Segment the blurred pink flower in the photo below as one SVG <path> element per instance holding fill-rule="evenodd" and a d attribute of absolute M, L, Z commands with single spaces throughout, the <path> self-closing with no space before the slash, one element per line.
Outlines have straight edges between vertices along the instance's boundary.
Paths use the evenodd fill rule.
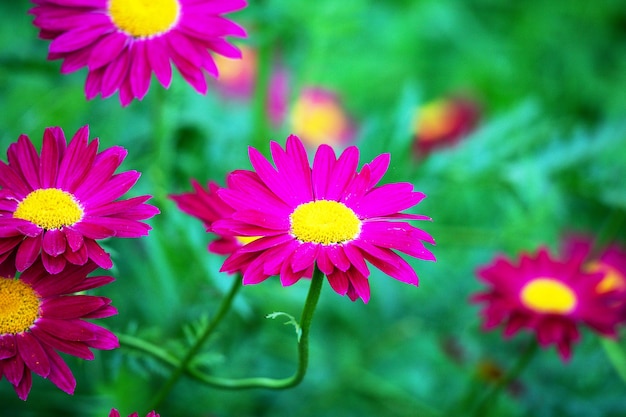
<path fill-rule="evenodd" d="M 207 90 L 205 72 L 217 77 L 218 70 L 209 51 L 233 58 L 240 58 L 240 52 L 225 40 L 226 36 L 246 37 L 244 29 L 220 15 L 245 8 L 246 0 L 227 0 L 202 2 L 191 0 L 153 0 L 149 2 L 141 0 L 31 0 L 37 5 L 29 11 L 35 16 L 33 24 L 40 29 L 39 38 L 50 40 L 48 60 L 62 59 L 61 73 L 67 74 L 87 66 L 88 72 L 85 88 L 87 100 L 101 94 L 104 99 L 118 92 L 121 104 L 126 107 L 134 98 L 141 100 L 148 91 L 153 71 L 158 81 L 168 89 L 172 80 L 171 60 L 183 77 L 197 92 L 205 94 Z"/>
<path fill-rule="evenodd" d="M 112 409 L 109 415 L 109 417 L 121 417 L 120 414 L 117 409 Z M 154 411 L 150 411 L 146 416 L 147 417 L 159 417 L 161 416 Z M 137 412 L 135 412 L 131 414 L 127 417 L 139 417 Z"/>
<path fill-rule="evenodd" d="M 239 99 L 251 99 L 255 91 L 257 79 L 258 65 L 258 54 L 255 48 L 245 45 L 240 46 L 242 53 L 242 59 L 233 59 L 226 57 L 216 56 L 215 60 L 220 70 L 220 77 L 215 82 L 218 89 L 224 96 Z M 267 100 L 267 110 L 268 116 L 273 125 L 277 126 L 283 123 L 288 106 L 289 84 L 288 72 L 279 64 L 273 64 Z"/>
<path fill-rule="evenodd" d="M 180 210 L 202 221 L 208 231 L 217 234 L 217 239 L 208 244 L 208 250 L 213 253 L 221 255 L 230 255 L 245 244 L 255 240 L 255 237 L 241 236 L 236 236 L 227 231 L 215 232 L 212 227 L 213 223 L 223 218 L 229 217 L 235 210 L 222 200 L 218 194 L 219 186 L 214 182 L 209 182 L 206 189 L 201 186 L 196 180 L 192 180 L 193 192 L 171 195 L 170 198 L 175 201 Z"/>
<path fill-rule="evenodd" d="M 354 141 L 355 133 L 355 127 L 336 93 L 326 89 L 317 87 L 305 87 L 293 105 L 290 115 L 291 130 L 293 134 L 299 137 L 306 146 L 315 149 L 322 144 L 326 144 L 336 149 L 343 148 Z"/>
<path fill-rule="evenodd" d="M 534 332 L 541 347 L 556 345 L 562 360 L 570 359 L 572 346 L 580 337 L 578 327 L 584 325 L 604 336 L 616 337 L 616 325 L 622 321 L 619 311 L 611 306 L 609 294 L 599 293 L 596 289 L 605 276 L 601 272 L 587 273 L 581 270 L 579 259 L 570 257 L 563 260 L 553 259 L 546 249 L 540 249 L 536 255 L 522 254 L 518 265 L 502 257 L 497 257 L 492 264 L 480 268 L 477 273 L 480 279 L 490 286 L 487 290 L 474 296 L 472 301 L 485 304 L 482 311 L 484 330 L 490 330 L 504 323 L 504 337 L 510 337 L 525 328 Z"/>
<path fill-rule="evenodd" d="M 413 122 L 413 129 L 415 137 L 414 149 L 419 156 L 426 155 L 437 149 L 456 144 L 465 137 L 475 128 L 480 116 L 479 105 L 474 101 L 466 98 L 454 97 L 453 98 L 439 99 L 428 103 L 416 110 Z"/>

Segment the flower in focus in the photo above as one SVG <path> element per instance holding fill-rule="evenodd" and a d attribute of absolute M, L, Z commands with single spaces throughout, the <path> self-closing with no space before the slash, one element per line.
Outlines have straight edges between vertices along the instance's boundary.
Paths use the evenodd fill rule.
<path fill-rule="evenodd" d="M 308 146 L 315 149 L 322 144 L 327 144 L 334 148 L 338 148 L 348 144 L 354 140 L 355 128 L 339 98 L 334 92 L 322 88 L 310 87 L 303 89 L 293 106 L 290 117 L 292 131 L 297 136 Z"/>
<path fill-rule="evenodd" d="M 46 128 L 40 157 L 27 135 L 21 135 L 17 142 L 10 145 L 7 153 L 8 164 L 0 161 L 0 263 L 14 255 L 16 268 L 23 272 L 40 256 L 47 271 L 58 274 L 68 263 L 82 265 L 90 259 L 104 269 L 112 268 L 110 256 L 95 240 L 111 237 L 138 237 L 147 235 L 151 227 L 140 221 L 158 214 L 158 209 L 145 203 L 151 196 L 143 196 L 122 200 L 116 200 L 129 190 L 138 180 L 140 173 L 131 171 L 114 174 L 126 156 L 126 151 L 118 145 L 98 153 L 99 139 L 89 141 L 89 130 L 86 126 L 79 129 L 68 145 L 61 127 Z"/>
<path fill-rule="evenodd" d="M 220 76 L 216 83 L 217 88 L 224 96 L 241 99 L 250 99 L 253 95 L 256 87 L 257 75 L 258 55 L 256 49 L 243 44 L 240 48 L 242 53 L 242 59 L 235 59 L 219 56 L 215 57 L 216 64 L 220 69 Z M 280 64 L 274 64 L 272 70 L 269 82 L 266 108 L 270 121 L 276 126 L 280 125 L 284 120 L 288 105 L 289 79 L 287 72 Z"/>
<path fill-rule="evenodd" d="M 165 88 L 169 88 L 172 79 L 171 60 L 183 77 L 197 92 L 205 94 L 207 90 L 205 72 L 217 77 L 218 71 L 211 52 L 233 58 L 241 57 L 239 50 L 224 39 L 228 35 L 246 37 L 244 29 L 220 15 L 245 8 L 245 0 L 200 1 L 188 0 L 99 0 L 83 1 L 61 0 L 32 0 L 37 5 L 29 11 L 35 16 L 33 24 L 40 29 L 39 38 L 50 40 L 48 60 L 62 59 L 61 73 L 67 74 L 87 66 L 88 72 L 85 88 L 87 99 L 91 99 L 100 93 L 104 99 L 119 91 L 120 102 L 125 106 L 135 98 L 141 100 L 149 89 L 152 73 Z"/>
<path fill-rule="evenodd" d="M 219 191 L 219 196 L 235 210 L 230 217 L 214 222 L 213 229 L 218 233 L 228 233 L 259 238 L 240 248 L 225 261 L 221 271 L 243 271 L 243 284 L 256 284 L 274 275 L 279 275 L 283 286 L 292 285 L 301 278 L 311 276 L 314 264 L 326 275 L 331 286 L 339 295 L 347 295 L 353 300 L 360 298 L 367 303 L 370 297 L 369 277 L 370 272 L 366 261 L 396 279 L 414 285 L 418 285 L 418 278 L 413 268 L 396 251 L 425 260 L 435 260 L 432 254 L 422 242 L 435 243 L 431 236 L 410 224 L 410 220 L 430 220 L 425 216 L 401 212 L 416 205 L 424 198 L 424 194 L 413 190 L 411 183 L 398 183 L 376 186 L 387 170 L 390 160 L 389 154 L 380 155 L 357 172 L 359 152 L 355 146 L 349 147 L 337 158 L 329 145 L 321 145 L 315 155 L 312 169 L 309 164 L 305 148 L 299 138 L 293 135 L 287 139 L 285 150 L 276 142 L 270 143 L 271 151 L 276 168 L 255 149 L 249 148 L 250 158 L 254 171 L 236 170 L 227 177 L 227 187 Z"/>
<path fill-rule="evenodd" d="M 618 245 L 614 243 L 609 245 L 594 259 L 589 259 L 593 245 L 593 240 L 589 237 L 581 235 L 570 235 L 564 239 L 561 250 L 564 256 L 574 258 L 580 261 L 583 265 L 583 271 L 588 272 L 603 273 L 603 278 L 597 286 L 596 291 L 603 293 L 613 291 L 620 294 L 626 294 L 626 251 Z M 622 302 L 626 301 L 622 296 Z"/>
<path fill-rule="evenodd" d="M 510 337 L 525 328 L 535 332 L 539 344 L 543 347 L 555 345 L 562 359 L 567 361 L 571 355 L 572 344 L 580 339 L 578 325 L 585 325 L 604 336 L 616 337 L 615 327 L 620 321 L 619 312 L 610 305 L 608 295 L 599 293 L 595 290 L 603 278 L 603 273 L 586 273 L 580 269 L 580 263 L 575 259 L 557 260 L 552 258 L 546 249 L 540 249 L 536 255 L 522 254 L 518 266 L 500 256 L 491 264 L 478 270 L 479 278 L 489 286 L 488 290 L 474 296 L 472 301 L 485 304 L 482 311 L 484 329 L 489 330 L 504 323 L 504 337 Z"/>
<path fill-rule="evenodd" d="M 197 181 L 192 180 L 193 192 L 178 194 L 180 195 L 170 195 L 170 198 L 175 201 L 180 210 L 202 221 L 207 231 L 213 232 L 212 225 L 215 221 L 230 216 L 234 211 L 231 207 L 222 200 L 218 194 L 219 186 L 214 182 L 209 182 L 206 189 L 201 186 Z M 233 253 L 243 245 L 253 240 L 253 237 L 235 236 L 228 232 L 216 233 L 219 238 L 209 243 L 208 250 L 213 253 L 221 255 L 229 255 Z"/>
<path fill-rule="evenodd" d="M 463 98 L 437 99 L 426 104 L 416 111 L 413 123 L 413 127 L 415 138 L 415 149 L 418 155 L 427 155 L 435 149 L 456 144 L 475 128 L 479 118 L 479 109 L 476 102 Z"/>
<path fill-rule="evenodd" d="M 116 409 L 112 409 L 109 415 L 109 417 L 120 417 L 120 414 L 118 410 Z M 146 416 L 147 417 L 159 417 L 161 416 L 154 411 L 150 411 Z M 138 413 L 136 412 L 131 414 L 127 417 L 138 417 Z"/>
<path fill-rule="evenodd" d="M 13 386 L 19 398 L 26 401 L 32 385 L 32 372 L 51 381 L 64 392 L 73 394 L 76 382 L 70 370 L 57 351 L 91 361 L 95 357 L 90 348 L 108 350 L 120 347 L 117 337 L 109 331 L 84 320 L 110 317 L 118 313 L 110 304 L 110 300 L 104 297 L 74 294 L 87 290 L 100 287 L 113 281 L 113 277 L 105 276 L 87 277 L 97 266 L 90 262 L 81 266 L 70 265 L 59 275 L 52 275 L 45 270 L 41 262 L 37 262 L 18 277 L 0 277 L 0 377 L 5 377 Z"/>

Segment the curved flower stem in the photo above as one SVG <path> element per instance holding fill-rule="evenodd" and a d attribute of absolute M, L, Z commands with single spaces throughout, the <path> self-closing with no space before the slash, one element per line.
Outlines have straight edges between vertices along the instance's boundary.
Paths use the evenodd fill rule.
<path fill-rule="evenodd" d="M 227 295 L 222 301 L 215 316 L 194 343 L 183 358 L 177 365 L 174 371 L 166 382 L 156 395 L 153 405 L 150 409 L 157 409 L 161 402 L 162 402 L 185 371 L 191 361 L 196 355 L 202 346 L 226 314 L 230 309 L 233 300 L 236 294 L 241 287 L 241 276 L 233 277 L 233 283 Z"/>
<path fill-rule="evenodd" d="M 308 359 L 309 333 L 313 317 L 321 291 L 324 278 L 323 273 L 316 268 L 312 278 L 311 283 L 300 321 L 301 332 L 298 344 L 298 368 L 291 377 L 281 378 L 256 377 L 235 379 L 211 376 L 194 367 L 189 366 L 190 358 L 183 367 L 183 361 L 179 360 L 161 348 L 141 339 L 128 335 L 118 334 L 119 341 L 124 345 L 147 353 L 167 364 L 177 369 L 168 382 L 174 380 L 173 375 L 177 374 L 176 379 L 178 379 L 183 371 L 195 379 L 205 384 L 216 388 L 227 389 L 248 389 L 253 388 L 284 389 L 292 387 L 300 383 L 305 376 L 308 366 Z M 167 393 L 165 389 L 167 385 L 160 390 L 165 393 L 160 395 L 153 405 L 158 405 L 163 399 Z M 218 322 L 217 315 L 213 322 Z M 185 358 L 190 357 L 188 352 Z M 222 305 L 226 304 L 226 298 Z M 231 289 L 231 293 L 236 290 Z"/>
<path fill-rule="evenodd" d="M 298 344 L 298 367 L 295 373 L 291 377 L 281 378 L 256 377 L 236 379 L 222 378 L 206 375 L 196 369 L 188 369 L 190 375 L 206 384 L 217 388 L 228 389 L 248 389 L 252 388 L 285 389 L 298 385 L 304 377 L 308 368 L 309 350 L 309 333 L 313 317 L 319 298 L 324 278 L 323 274 L 316 266 L 311 282 L 309 290 L 302 313 L 300 323 L 301 332 Z"/>
<path fill-rule="evenodd" d="M 607 356 L 610 362 L 623 382 L 626 382 L 626 353 L 617 341 L 603 337 L 599 337 L 601 345 L 604 349 Z"/>
<path fill-rule="evenodd" d="M 470 416 L 475 417 L 485 417 L 488 408 L 497 398 L 501 391 L 523 371 L 535 354 L 538 348 L 538 344 L 535 339 L 531 339 L 525 349 L 519 357 L 518 360 L 512 368 L 497 382 L 489 389 L 476 406 Z"/>

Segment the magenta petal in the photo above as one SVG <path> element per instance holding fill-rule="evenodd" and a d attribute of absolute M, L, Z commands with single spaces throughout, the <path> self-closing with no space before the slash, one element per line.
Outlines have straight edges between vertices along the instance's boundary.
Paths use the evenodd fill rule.
<path fill-rule="evenodd" d="M 73 394 L 76 386 L 76 382 L 71 371 L 67 365 L 57 353 L 51 348 L 44 345 L 46 352 L 50 361 L 51 369 L 48 379 L 63 391 L 69 394 Z"/>
<path fill-rule="evenodd" d="M 85 342 L 95 340 L 96 336 L 94 332 L 90 327 L 95 325 L 79 320 L 62 320 L 56 319 L 42 318 L 38 320 L 37 325 L 39 327 L 44 331 L 57 338 L 69 341 L 80 342 Z"/>
<path fill-rule="evenodd" d="M 90 239 L 85 239 L 85 246 L 87 247 L 88 253 L 89 258 L 93 260 L 95 264 L 104 269 L 109 269 L 113 267 L 113 264 L 109 254 L 102 249 L 94 240 Z"/>
<path fill-rule="evenodd" d="M 331 286 L 335 292 L 341 295 L 346 295 L 349 288 L 349 281 L 347 275 L 344 271 L 336 270 L 327 276 L 329 282 Z"/>
<path fill-rule="evenodd" d="M 55 130 L 59 129 L 58 127 L 56 128 L 49 128 L 45 129 L 44 133 L 40 163 L 40 180 L 42 188 L 50 188 L 56 185 L 56 178 L 62 150 L 59 147 L 59 143 L 55 134 Z"/>
<path fill-rule="evenodd" d="M 17 348 L 15 338 L 13 334 L 4 334 L 0 336 L 0 360 L 2 360 L 13 357 L 17 352 Z"/>
<path fill-rule="evenodd" d="M 66 241 L 71 251 L 76 251 L 80 249 L 83 245 L 83 235 L 72 227 L 65 227 L 62 229 L 65 236 Z"/>
<path fill-rule="evenodd" d="M 51 274 L 57 274 L 63 271 L 65 267 L 67 262 L 64 256 L 60 255 L 61 256 L 52 256 L 42 251 L 41 256 L 42 262 L 46 270 Z"/>
<path fill-rule="evenodd" d="M 11 359 L 3 361 L 3 367 L 4 377 L 6 377 L 9 382 L 15 386 L 18 385 L 23 378 L 25 374 L 30 372 L 26 367 L 21 355 L 18 354 Z"/>
<path fill-rule="evenodd" d="M 296 249 L 291 260 L 291 268 L 295 271 L 302 271 L 310 267 L 314 263 L 317 258 L 318 254 L 320 250 L 325 250 L 320 248 L 320 245 L 312 243 L 301 243 Z"/>
<path fill-rule="evenodd" d="M 61 230 L 57 229 L 52 229 L 45 232 L 43 236 L 43 243 L 42 247 L 44 252 L 52 256 L 57 256 L 63 253 L 66 249 L 66 245 L 65 234 Z"/>
<path fill-rule="evenodd" d="M 71 297 L 52 298 L 45 300 L 41 306 L 45 310 L 47 318 L 64 319 L 78 319 L 100 308 L 104 305 L 108 304 L 103 297 L 99 297 L 84 295 L 75 295 Z"/>
<path fill-rule="evenodd" d="M 104 28 L 102 24 L 98 25 L 92 26 L 85 26 L 72 30 L 66 32 L 57 37 L 50 45 L 49 49 L 50 53 L 64 53 L 77 51 L 93 43 L 104 34 Z"/>
<path fill-rule="evenodd" d="M 14 387 L 16 392 L 18 396 L 21 400 L 26 401 L 32 386 L 32 375 L 30 371 L 22 365 L 23 375 L 20 380 L 18 384 Z"/>
<path fill-rule="evenodd" d="M 42 342 L 64 353 L 87 360 L 93 360 L 95 356 L 91 350 L 82 342 L 72 342 L 53 336 L 42 330 L 35 325 L 31 330 L 34 336 Z"/>
<path fill-rule="evenodd" d="M 99 42 L 92 50 L 87 62 L 90 72 L 104 66 L 115 60 L 126 46 L 129 41 L 128 36 L 120 32 L 114 32 L 101 38 Z"/>
<path fill-rule="evenodd" d="M 367 304 L 370 298 L 370 288 L 369 283 L 367 278 L 362 275 L 355 269 L 348 270 L 348 275 L 350 282 L 352 288 L 357 295 Z"/>
<path fill-rule="evenodd" d="M 23 241 L 19 247 L 17 251 L 16 262 L 16 267 L 19 271 L 23 272 L 34 263 L 38 256 L 41 250 L 42 240 L 41 235 L 36 237 L 26 237 Z"/>
<path fill-rule="evenodd" d="M 47 355 L 41 345 L 33 335 L 29 332 L 24 332 L 16 335 L 15 336 L 17 347 L 24 362 L 28 368 L 37 374 L 45 378 L 50 374 L 50 363 Z"/>
<path fill-rule="evenodd" d="M 67 250 L 64 254 L 65 259 L 70 263 L 76 265 L 84 265 L 88 260 L 88 254 L 86 246 L 82 245 L 77 251 Z"/>

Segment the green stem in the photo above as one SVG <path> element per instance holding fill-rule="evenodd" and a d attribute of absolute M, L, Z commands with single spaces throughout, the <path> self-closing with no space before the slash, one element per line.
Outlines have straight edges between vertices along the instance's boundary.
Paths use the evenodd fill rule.
<path fill-rule="evenodd" d="M 475 417 L 485 417 L 487 408 L 497 399 L 500 392 L 512 382 L 526 367 L 535 354 L 538 348 L 538 343 L 533 337 L 529 342 L 516 363 L 504 376 L 491 387 L 476 406 L 470 416 Z"/>
<path fill-rule="evenodd" d="M 298 366 L 296 371 L 292 376 L 284 378 L 277 378 L 257 377 L 236 379 L 222 378 L 206 375 L 195 369 L 190 369 L 189 372 L 192 376 L 208 385 L 218 388 L 227 389 L 247 389 L 254 388 L 285 389 L 298 385 L 304 377 L 308 368 L 309 352 L 309 334 L 313 316 L 319 299 L 324 278 L 323 274 L 317 267 L 313 275 L 308 293 L 302 313 L 300 323 L 301 333 L 298 344 Z"/>
<path fill-rule="evenodd" d="M 168 103 L 166 99 L 166 91 L 162 89 L 156 88 L 153 96 L 152 122 L 153 130 L 151 139 L 154 149 L 153 162 L 151 168 L 152 185 L 154 189 L 154 197 L 157 204 L 162 207 L 167 199 L 167 194 L 172 190 L 170 186 L 174 168 L 174 160 L 175 154 L 172 131 L 172 127 L 167 121 L 171 120 L 171 113 L 172 109 L 168 108 Z"/>
<path fill-rule="evenodd" d="M 602 346 L 613 367 L 623 382 L 626 382 L 626 353 L 617 341 L 603 337 L 599 337 Z"/>
<path fill-rule="evenodd" d="M 141 339 L 128 335 L 118 334 L 118 338 L 123 345 L 149 354 L 167 364 L 177 369 L 168 382 L 174 380 L 173 375 L 178 379 L 181 373 L 185 372 L 196 380 L 213 387 L 224 389 L 248 389 L 252 388 L 285 389 L 295 386 L 301 382 L 305 375 L 308 367 L 309 353 L 309 333 L 313 317 L 321 291 L 324 278 L 323 273 L 316 268 L 313 275 L 308 294 L 303 309 L 300 322 L 301 333 L 298 343 L 298 367 L 293 375 L 285 378 L 256 377 L 235 379 L 211 376 L 194 367 L 189 365 L 191 358 L 189 351 L 185 358 L 189 357 L 184 367 L 183 360 L 179 360 L 161 348 Z M 167 393 L 165 389 L 167 385 L 160 390 L 165 394 L 160 394 L 151 409 L 155 409 L 157 405 L 161 402 Z M 234 296 L 232 288 L 229 297 L 224 300 L 220 309 L 227 304 L 226 300 Z M 218 323 L 219 312 L 212 323 Z M 239 288 L 239 285 L 232 287 Z"/>
<path fill-rule="evenodd" d="M 619 232 L 626 218 L 626 211 L 615 208 L 610 212 L 598 234 L 587 257 L 587 262 L 598 258 L 602 253 L 602 252 L 611 242 Z"/>
<path fill-rule="evenodd" d="M 253 103 L 253 123 L 254 133 L 252 145 L 258 149 L 266 149 L 266 143 L 270 140 L 270 127 L 268 111 L 268 100 L 270 87 L 272 68 L 272 51 L 271 44 L 268 39 L 262 39 L 257 48 L 257 72 Z"/>
<path fill-rule="evenodd" d="M 205 342 L 230 309 L 233 300 L 236 294 L 241 287 L 241 276 L 233 277 L 233 283 L 230 290 L 227 295 L 222 301 L 216 314 L 204 331 L 187 352 L 187 353 L 179 363 L 174 371 L 166 382 L 156 395 L 153 405 L 150 409 L 157 409 L 160 404 L 166 397 L 187 368 L 192 359 L 194 358 Z"/>

